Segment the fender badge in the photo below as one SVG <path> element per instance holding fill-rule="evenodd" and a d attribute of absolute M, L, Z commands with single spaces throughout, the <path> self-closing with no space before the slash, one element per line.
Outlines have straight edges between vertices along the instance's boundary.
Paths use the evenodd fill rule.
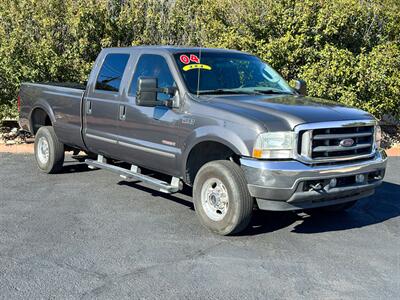
<path fill-rule="evenodd" d="M 162 140 L 162 143 L 168 145 L 172 146 L 176 146 L 176 143 L 172 141 L 166 140 Z"/>
<path fill-rule="evenodd" d="M 182 119 L 182 124 L 194 125 L 195 124 L 195 120 L 191 118 L 186 118 L 188 117 Z"/>

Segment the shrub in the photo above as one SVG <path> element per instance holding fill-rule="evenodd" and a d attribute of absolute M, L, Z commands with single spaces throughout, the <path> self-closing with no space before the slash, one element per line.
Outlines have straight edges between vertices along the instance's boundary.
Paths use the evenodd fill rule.
<path fill-rule="evenodd" d="M 276 68 L 286 79 L 303 78 L 308 82 L 310 95 L 334 100 L 365 109 L 379 118 L 386 114 L 399 118 L 399 79 L 400 39 L 400 2 L 396 0 L 370 1 L 358 0 L 302 1 L 284 0 L 280 1 L 266 0 L 65 0 L 1 0 L 0 8 L 0 117 L 6 114 L 15 114 L 16 94 L 22 81 L 73 81 L 84 82 L 101 47 L 153 44 L 166 44 L 234 48 L 256 54 Z"/>

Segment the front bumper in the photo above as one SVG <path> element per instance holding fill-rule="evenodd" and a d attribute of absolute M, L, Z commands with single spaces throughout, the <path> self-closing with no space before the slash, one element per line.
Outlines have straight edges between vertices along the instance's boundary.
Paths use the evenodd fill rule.
<path fill-rule="evenodd" d="M 286 161 L 273 161 L 259 160 L 248 158 L 241 158 L 240 162 L 248 183 L 248 188 L 251 195 L 255 198 L 260 209 L 265 210 L 283 211 L 290 210 L 298 210 L 338 204 L 355 200 L 372 195 L 376 187 L 381 184 L 385 172 L 387 159 L 386 153 L 382 150 L 376 152 L 375 156 L 371 159 L 363 161 L 353 162 L 349 162 L 331 165 L 308 165 L 294 160 Z M 361 182 L 355 181 L 355 175 L 363 174 L 365 179 Z M 336 178 L 338 183 L 335 187 L 331 187 L 329 183 L 332 178 Z M 309 187 L 317 185 L 315 184 L 320 183 L 321 189 L 317 190 Z"/>

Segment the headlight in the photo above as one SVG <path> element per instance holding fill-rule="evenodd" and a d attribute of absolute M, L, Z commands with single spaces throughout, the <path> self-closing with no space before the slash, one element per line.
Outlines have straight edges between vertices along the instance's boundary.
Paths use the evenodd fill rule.
<path fill-rule="evenodd" d="M 379 125 L 376 125 L 375 128 L 375 135 L 374 137 L 376 148 L 379 149 L 381 145 L 381 141 L 382 137 L 381 128 Z"/>
<path fill-rule="evenodd" d="M 253 150 L 253 158 L 293 158 L 293 151 L 295 147 L 295 132 L 267 132 L 259 135 L 255 143 Z"/>

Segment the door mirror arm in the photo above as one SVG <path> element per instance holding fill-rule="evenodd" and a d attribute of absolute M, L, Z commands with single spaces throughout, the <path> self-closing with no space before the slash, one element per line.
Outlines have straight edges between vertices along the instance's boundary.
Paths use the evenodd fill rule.
<path fill-rule="evenodd" d="M 177 93 L 178 89 L 175 87 L 165 87 L 161 88 L 157 88 L 156 91 L 158 93 L 162 93 L 171 96 L 171 98 L 170 99 L 162 100 L 157 100 L 157 102 L 161 102 L 165 105 L 164 106 L 171 108 L 179 108 L 179 94 Z"/>
<path fill-rule="evenodd" d="M 162 88 L 157 88 L 157 92 L 158 92 L 170 95 L 171 96 L 175 96 L 177 89 L 176 87 L 164 87 Z"/>

